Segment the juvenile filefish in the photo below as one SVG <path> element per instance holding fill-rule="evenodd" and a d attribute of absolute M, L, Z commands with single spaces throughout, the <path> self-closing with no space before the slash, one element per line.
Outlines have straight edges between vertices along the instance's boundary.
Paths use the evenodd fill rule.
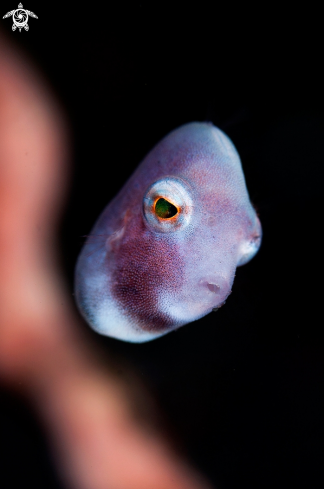
<path fill-rule="evenodd" d="M 151 340 L 204 316 L 222 305 L 231 291 L 236 267 L 247 263 L 257 252 L 260 246 L 262 232 L 260 222 L 250 201 L 239 156 L 231 140 L 220 130 L 211 124 L 194 122 L 180 127 L 169 134 L 147 155 L 117 195 L 109 204 L 98 219 L 79 256 L 76 269 L 75 289 L 78 306 L 83 316 L 93 329 L 102 334 L 130 342 L 142 342 Z"/>

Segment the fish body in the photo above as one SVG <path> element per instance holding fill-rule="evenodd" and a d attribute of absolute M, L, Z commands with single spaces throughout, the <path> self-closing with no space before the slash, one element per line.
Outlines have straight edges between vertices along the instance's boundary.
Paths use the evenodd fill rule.
<path fill-rule="evenodd" d="M 231 291 L 236 267 L 249 261 L 258 251 L 261 241 L 261 224 L 250 201 L 239 156 L 231 140 L 220 130 L 211 124 L 194 122 L 180 127 L 169 134 L 147 155 L 117 195 L 106 207 L 96 223 L 78 259 L 76 270 L 75 289 L 78 306 L 82 314 L 93 329 L 102 334 L 130 342 L 144 342 L 158 337 L 202 317 L 223 304 Z"/>

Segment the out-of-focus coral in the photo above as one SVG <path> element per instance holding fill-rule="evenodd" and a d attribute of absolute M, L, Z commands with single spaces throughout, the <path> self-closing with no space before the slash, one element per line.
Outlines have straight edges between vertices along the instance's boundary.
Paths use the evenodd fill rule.
<path fill-rule="evenodd" d="M 36 408 L 48 432 L 59 471 L 69 487 L 83 489 L 206 489 L 210 485 L 168 446 L 162 435 L 148 430 L 138 423 L 128 391 L 106 368 L 98 363 L 96 351 L 81 334 L 80 319 L 76 313 L 59 266 L 56 233 L 69 178 L 69 129 L 58 105 L 39 76 L 23 56 L 15 51 L 1 35 L 0 40 L 0 375 L 3 382 L 14 387 L 19 384 Z"/>

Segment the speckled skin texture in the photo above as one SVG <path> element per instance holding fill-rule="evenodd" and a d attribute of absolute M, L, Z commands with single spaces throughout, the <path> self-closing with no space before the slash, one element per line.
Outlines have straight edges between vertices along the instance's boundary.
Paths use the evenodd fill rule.
<path fill-rule="evenodd" d="M 105 209 L 96 223 L 79 257 L 76 270 L 76 296 L 79 309 L 87 321 L 97 332 L 127 341 L 140 342 L 151 340 L 185 324 L 200 318 L 223 304 L 230 293 L 234 278 L 236 267 L 249 261 L 259 249 L 262 234 L 260 222 L 250 202 L 239 157 L 234 145 L 224 133 L 210 123 L 190 123 L 179 128 L 168 135 L 149 153 L 114 199 Z M 165 198 L 177 207 L 179 213 L 172 219 L 159 219 L 154 213 L 154 200 L 156 196 Z"/>

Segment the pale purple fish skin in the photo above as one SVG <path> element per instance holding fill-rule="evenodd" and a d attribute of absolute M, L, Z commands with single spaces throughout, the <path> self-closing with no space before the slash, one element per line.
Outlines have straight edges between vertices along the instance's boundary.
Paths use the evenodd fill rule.
<path fill-rule="evenodd" d="M 107 206 L 96 223 L 79 257 L 76 270 L 75 290 L 78 306 L 86 321 L 99 333 L 126 341 L 137 342 L 148 341 L 204 316 L 224 303 L 231 291 L 236 268 L 250 260 L 260 248 L 262 230 L 260 222 L 250 201 L 239 156 L 231 140 L 221 131 L 210 123 L 193 122 L 180 127 L 169 134 L 148 154 L 115 198 Z M 157 219 L 151 209 L 150 194 L 166 198 L 178 207 L 179 212 L 174 219 Z M 155 183 L 152 191 L 148 195 L 148 189 Z"/>

